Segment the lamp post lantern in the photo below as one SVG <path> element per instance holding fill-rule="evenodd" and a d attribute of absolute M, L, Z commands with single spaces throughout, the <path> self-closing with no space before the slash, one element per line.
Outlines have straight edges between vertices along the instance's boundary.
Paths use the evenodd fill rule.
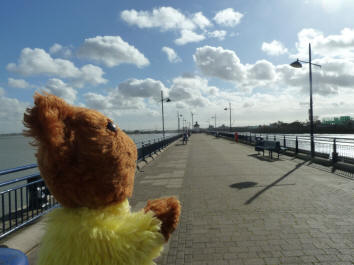
<path fill-rule="evenodd" d="M 229 107 L 230 108 L 225 107 L 224 110 L 227 111 L 229 109 L 229 112 L 230 116 L 229 114 L 230 118 L 230 123 L 229 130 L 231 133 L 231 104 L 229 101 Z"/>
<path fill-rule="evenodd" d="M 309 43 L 309 61 L 303 61 L 298 59 L 294 62 L 289 65 L 295 68 L 302 68 L 302 66 L 301 62 L 304 63 L 308 63 L 309 65 L 309 73 L 310 93 L 310 107 L 309 111 L 310 125 L 310 136 L 311 154 L 311 158 L 315 157 L 314 156 L 315 150 L 314 137 L 314 133 L 313 114 L 313 107 L 312 88 L 312 65 L 314 65 L 320 67 L 321 67 L 321 65 L 312 63 L 311 54 L 311 43 Z"/>
<path fill-rule="evenodd" d="M 169 102 L 170 102 L 172 101 L 168 98 L 164 99 L 163 95 L 163 91 L 161 89 L 161 96 L 162 112 L 162 124 L 163 138 L 165 138 L 165 134 L 164 123 L 164 110 L 163 103 L 164 101 Z"/>

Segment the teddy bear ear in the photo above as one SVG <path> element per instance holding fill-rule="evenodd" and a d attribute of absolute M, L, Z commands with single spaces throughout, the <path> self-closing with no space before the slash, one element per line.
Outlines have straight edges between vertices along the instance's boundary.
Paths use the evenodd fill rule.
<path fill-rule="evenodd" d="M 68 113 L 73 108 L 63 100 L 53 95 L 46 93 L 42 95 L 38 93 L 35 93 L 34 98 L 34 106 L 31 108 L 27 108 L 24 114 L 24 118 L 23 122 L 27 130 L 24 130 L 24 135 L 32 137 L 36 140 L 35 144 L 43 143 L 54 147 L 60 145 L 64 140 L 64 126 L 65 128 L 64 120 L 68 117 Z"/>

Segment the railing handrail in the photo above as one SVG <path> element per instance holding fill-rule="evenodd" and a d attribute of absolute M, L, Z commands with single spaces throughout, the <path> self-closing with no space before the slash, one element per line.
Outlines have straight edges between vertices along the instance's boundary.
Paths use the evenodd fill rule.
<path fill-rule="evenodd" d="M 29 175 L 11 180 L 3 182 L 0 182 L 0 187 L 1 187 L 12 184 L 23 181 L 33 178 L 41 176 L 40 175 L 39 173 L 35 173 L 30 175 Z"/>
<path fill-rule="evenodd" d="M 21 166 L 9 169 L 1 170 L 0 171 L 0 176 L 8 174 L 17 172 L 30 169 L 37 167 L 37 164 L 29 164 L 27 165 Z"/>
<path fill-rule="evenodd" d="M 5 189 L 0 192 L 1 217 L 0 215 L 0 239 L 37 219 L 59 205 L 45 185 L 44 179 L 40 177 L 40 173 L 37 172 L 24 176 L 0 182 L 0 188 Z M 145 157 L 153 154 L 165 147 L 180 137 L 181 137 L 180 133 L 170 137 L 160 138 L 158 142 L 156 139 L 150 140 L 144 143 L 138 148 L 139 160 L 145 159 Z M 0 170 L 0 176 L 3 176 L 21 171 L 28 170 L 38 167 L 38 164 L 30 164 L 8 169 Z"/>

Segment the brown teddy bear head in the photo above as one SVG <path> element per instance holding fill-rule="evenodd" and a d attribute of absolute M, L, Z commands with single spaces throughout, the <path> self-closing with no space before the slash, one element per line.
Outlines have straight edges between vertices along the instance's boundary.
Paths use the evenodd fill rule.
<path fill-rule="evenodd" d="M 29 129 L 24 131 L 25 135 L 34 137 L 33 145 L 38 146 L 37 159 L 41 174 L 54 197 L 65 207 L 83 207 L 96 208 L 119 202 L 132 195 L 137 155 L 136 147 L 133 141 L 108 118 L 97 111 L 81 107 L 71 106 L 61 99 L 53 95 L 35 93 L 34 98 L 34 106 L 27 109 L 24 115 L 24 126 Z"/>

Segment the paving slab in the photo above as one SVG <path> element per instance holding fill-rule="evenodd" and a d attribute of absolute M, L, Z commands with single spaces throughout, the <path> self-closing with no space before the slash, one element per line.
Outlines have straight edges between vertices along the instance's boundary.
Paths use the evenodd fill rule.
<path fill-rule="evenodd" d="M 162 264 L 319 264 L 354 264 L 354 181 L 336 175 L 312 166 L 311 162 L 281 155 L 279 160 L 260 156 L 249 146 L 203 134 L 193 134 L 187 145 L 176 144 L 137 174 L 134 195 L 131 203 L 142 207 L 147 199 L 173 195 L 178 196 L 182 204 L 182 215 L 179 227 L 172 237 L 168 247 L 157 263 Z"/>
<path fill-rule="evenodd" d="M 166 246 L 162 256 L 157 260 L 157 264 L 191 264 L 195 265 L 226 264 L 354 264 L 354 181 L 334 174 L 315 166 L 310 162 L 286 156 L 271 160 L 266 157 L 258 156 L 251 146 L 204 134 L 193 134 L 187 145 L 177 142 L 138 171 L 136 175 L 134 193 L 130 202 L 134 211 L 145 206 L 148 199 L 175 195 L 182 203 L 182 213 L 179 226 Z M 30 264 L 35 264 L 37 248 L 29 250 Z"/>

